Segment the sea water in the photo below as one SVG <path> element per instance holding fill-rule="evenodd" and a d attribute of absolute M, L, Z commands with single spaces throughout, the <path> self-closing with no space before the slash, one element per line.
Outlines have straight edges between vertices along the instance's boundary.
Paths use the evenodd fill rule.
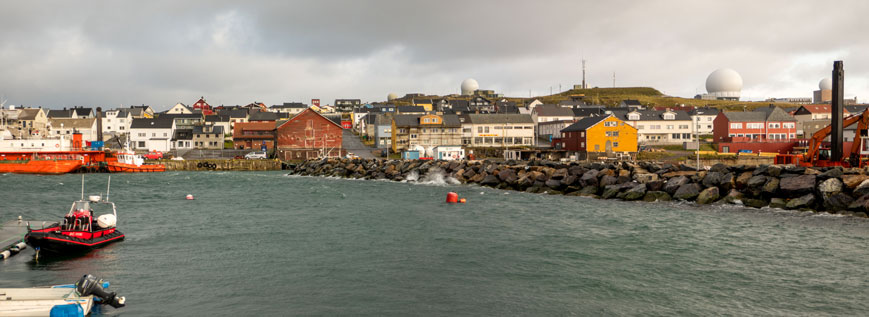
<path fill-rule="evenodd" d="M 868 315 L 866 292 L 869 288 L 869 221 L 858 218 L 767 209 L 758 210 L 729 206 L 698 207 L 692 204 L 630 202 L 516 192 L 453 184 L 441 175 L 423 175 L 405 183 L 290 176 L 280 172 L 169 172 L 145 174 L 113 174 L 110 199 L 118 205 L 119 229 L 126 234 L 126 240 L 78 257 L 33 257 L 32 249 L 0 263 L 0 287 L 25 287 L 74 282 L 87 273 L 111 281 L 110 289 L 127 297 L 128 307 L 116 310 L 104 307 L 102 315 L 202 316 L 231 315 L 256 316 L 303 315 L 530 315 Z M 58 220 L 81 195 L 81 175 L 41 176 L 0 174 L 0 220 L 25 219 Z M 108 174 L 90 174 L 85 176 L 85 194 L 104 193 Z M 449 190 L 468 200 L 466 204 L 444 204 Z"/>

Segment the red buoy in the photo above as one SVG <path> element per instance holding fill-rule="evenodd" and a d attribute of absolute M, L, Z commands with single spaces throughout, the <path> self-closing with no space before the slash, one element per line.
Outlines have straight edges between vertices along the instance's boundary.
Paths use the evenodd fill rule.
<path fill-rule="evenodd" d="M 454 192 L 450 192 L 447 194 L 446 201 L 448 203 L 457 203 L 458 201 L 458 194 Z"/>
<path fill-rule="evenodd" d="M 461 198 L 459 201 L 459 203 L 466 203 L 466 199 L 465 198 Z"/>

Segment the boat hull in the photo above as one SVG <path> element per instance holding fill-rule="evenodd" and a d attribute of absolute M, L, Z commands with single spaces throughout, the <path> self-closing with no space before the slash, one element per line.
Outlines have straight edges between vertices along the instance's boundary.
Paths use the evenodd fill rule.
<path fill-rule="evenodd" d="M 73 172 L 77 170 L 82 166 L 82 162 L 78 160 L 24 160 L 26 161 L 17 160 L 15 161 L 0 161 L 0 173 L 40 174 L 63 174 Z"/>
<path fill-rule="evenodd" d="M 165 172 L 165 166 L 161 164 L 156 164 L 152 165 L 148 164 L 138 165 L 116 162 L 107 162 L 107 168 L 110 172 L 114 173 L 137 172 Z"/>
<path fill-rule="evenodd" d="M 92 233 L 86 232 L 76 232 L 60 231 L 59 227 L 30 231 L 25 237 L 25 242 L 33 248 L 39 248 L 40 252 L 56 253 L 61 254 L 80 253 L 87 252 L 94 249 L 103 247 L 112 243 L 124 240 L 125 235 L 114 228 L 98 231 Z"/>

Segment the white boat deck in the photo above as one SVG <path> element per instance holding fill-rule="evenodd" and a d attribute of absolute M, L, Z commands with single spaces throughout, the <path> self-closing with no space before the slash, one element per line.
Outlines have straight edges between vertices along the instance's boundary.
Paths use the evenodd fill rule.
<path fill-rule="evenodd" d="M 57 305 L 76 304 L 80 304 L 86 316 L 90 311 L 93 304 L 93 296 L 78 297 L 73 288 L 0 288 L 0 316 L 48 316 L 52 308 Z"/>

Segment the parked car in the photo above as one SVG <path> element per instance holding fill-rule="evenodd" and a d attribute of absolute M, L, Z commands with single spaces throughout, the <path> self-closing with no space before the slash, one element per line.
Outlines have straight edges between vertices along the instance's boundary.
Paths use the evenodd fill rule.
<path fill-rule="evenodd" d="M 163 157 L 163 153 L 160 151 L 152 151 L 142 156 L 146 159 L 155 160 L 162 159 Z"/>
<path fill-rule="evenodd" d="M 268 157 L 267 156 L 266 152 L 260 151 L 256 151 L 254 152 L 250 152 L 245 155 L 245 159 L 265 159 Z"/>

